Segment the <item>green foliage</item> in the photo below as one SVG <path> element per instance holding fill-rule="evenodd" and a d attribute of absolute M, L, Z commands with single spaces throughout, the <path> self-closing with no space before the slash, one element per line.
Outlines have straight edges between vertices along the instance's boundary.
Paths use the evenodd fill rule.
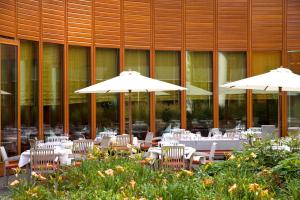
<path fill-rule="evenodd" d="M 164 169 L 153 170 L 147 163 L 152 163 L 148 160 L 141 160 L 142 156 L 128 157 L 120 157 L 119 153 L 111 150 L 104 152 L 95 149 L 81 165 L 77 167 L 72 166 L 62 169 L 55 174 L 49 175 L 46 180 L 38 176 L 37 180 L 30 183 L 23 180 L 11 187 L 11 198 L 16 200 L 37 199 L 55 199 L 59 200 L 80 199 L 111 199 L 115 200 L 126 199 L 172 199 L 176 200 L 189 199 L 202 199 L 206 200 L 215 199 L 225 200 L 240 199 L 250 200 L 281 199 L 300 199 L 300 154 L 281 150 L 273 150 L 271 141 L 256 141 L 253 146 L 246 146 L 244 152 L 236 152 L 223 162 L 207 163 L 194 172 L 185 170 L 177 171 L 168 171 Z"/>

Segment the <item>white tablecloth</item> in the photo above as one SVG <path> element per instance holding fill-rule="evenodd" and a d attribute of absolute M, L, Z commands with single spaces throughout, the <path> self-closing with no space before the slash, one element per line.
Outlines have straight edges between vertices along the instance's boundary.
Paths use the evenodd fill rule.
<path fill-rule="evenodd" d="M 160 157 L 161 153 L 161 147 L 150 147 L 148 150 L 149 155 L 151 158 L 158 159 Z M 196 149 L 191 147 L 185 147 L 184 154 L 185 154 L 185 158 L 188 159 L 189 159 L 194 152 L 196 152 Z"/>
<path fill-rule="evenodd" d="M 69 164 L 70 164 L 69 154 L 73 154 L 72 153 L 71 149 L 67 149 L 58 148 L 54 149 L 54 153 L 57 154 L 58 154 L 58 158 L 60 162 L 60 164 L 64 165 Z M 19 167 L 23 167 L 24 166 L 30 162 L 30 150 L 26 150 L 21 154 L 18 165 Z"/>
<path fill-rule="evenodd" d="M 226 138 L 219 139 L 207 138 L 203 138 L 199 140 L 180 140 L 179 142 L 180 144 L 184 144 L 186 146 L 195 148 L 198 151 L 209 151 L 213 142 L 215 142 L 217 143 L 216 148 L 216 150 L 242 150 L 244 141 L 245 142 L 247 142 L 247 140 L 235 139 L 224 139 Z"/>
<path fill-rule="evenodd" d="M 63 142 L 53 142 L 39 143 L 38 146 L 42 148 L 45 144 L 51 144 L 55 146 L 64 148 L 65 149 L 72 149 L 73 143 L 72 141 L 65 141 Z"/>

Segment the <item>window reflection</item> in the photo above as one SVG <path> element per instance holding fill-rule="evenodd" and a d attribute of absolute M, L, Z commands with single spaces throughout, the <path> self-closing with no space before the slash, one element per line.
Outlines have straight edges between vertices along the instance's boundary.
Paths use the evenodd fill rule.
<path fill-rule="evenodd" d="M 253 126 L 270 125 L 276 125 L 277 127 L 278 121 L 278 92 L 269 92 L 253 90 Z M 273 69 L 275 69 L 281 66 L 281 52 L 277 51 L 271 52 L 253 52 L 252 63 L 252 76 L 268 72 Z"/>
<path fill-rule="evenodd" d="M 17 66 L 17 47 L 10 45 L 0 44 L 0 48 L 1 80 L 1 89 L 0 93 L 1 97 L 1 125 L 0 142 L 5 148 L 9 156 L 16 155 L 17 153 L 17 144 L 18 146 L 17 139 L 18 134 L 17 125 Z M 26 141 L 27 137 L 23 140 L 21 141 Z"/>
<path fill-rule="evenodd" d="M 44 44 L 43 54 L 44 52 L 43 61 L 43 97 L 44 131 L 44 136 L 46 137 L 56 135 L 63 135 L 63 96 L 62 90 L 63 84 L 62 78 L 63 72 L 63 49 L 61 45 L 51 44 Z"/>
<path fill-rule="evenodd" d="M 186 105 L 187 113 L 186 111 L 187 119 L 187 127 L 190 131 L 195 133 L 200 131 L 202 135 L 208 135 L 209 129 L 213 126 L 212 119 L 212 110 L 213 106 L 212 97 L 212 52 L 186 52 L 186 81 L 187 93 L 186 91 L 187 98 Z"/>
<path fill-rule="evenodd" d="M 180 92 L 176 91 L 166 92 L 156 92 L 156 130 L 158 135 L 162 135 L 164 132 L 168 132 L 171 128 L 180 127 Z M 156 79 L 168 82 L 174 84 L 180 85 L 180 52 L 172 51 L 156 51 L 155 58 L 155 67 Z"/>
<path fill-rule="evenodd" d="M 132 103 L 132 129 L 133 135 L 138 137 L 140 139 L 144 139 L 149 129 L 149 94 L 145 92 L 138 93 L 132 93 L 131 97 Z M 149 57 L 149 51 L 143 50 L 125 50 L 125 70 L 131 70 L 139 72 L 144 76 L 149 76 L 149 68 L 150 64 Z M 126 132 L 128 132 L 128 109 L 124 112 L 126 113 Z M 126 95 L 126 108 L 128 108 L 128 99 L 128 95 Z"/>
<path fill-rule="evenodd" d="M 69 67 L 68 72 L 69 70 L 68 78 L 69 76 L 69 110 L 70 132 L 70 139 L 77 139 L 81 137 L 90 138 L 90 130 L 89 126 L 90 118 L 90 106 L 89 102 L 90 98 L 89 94 L 81 94 L 73 93 L 77 90 L 89 86 L 90 82 L 90 55 L 89 48 L 85 47 L 73 46 L 69 46 Z"/>
<path fill-rule="evenodd" d="M 299 113 L 300 105 L 300 92 L 288 92 L 288 126 L 291 127 L 300 127 L 300 111 Z M 288 53 L 288 57 L 289 65 L 290 69 L 295 73 L 300 75 L 300 51 L 293 51 Z"/>
<path fill-rule="evenodd" d="M 119 126 L 119 101 L 118 99 L 119 95 L 114 93 L 109 93 L 105 94 L 97 94 L 96 97 L 96 115 L 97 133 L 108 130 L 118 130 Z M 96 83 L 101 82 L 109 79 L 114 77 L 118 75 L 119 58 L 119 54 L 118 49 L 97 48 L 96 53 Z"/>
<path fill-rule="evenodd" d="M 33 139 L 37 137 L 38 133 L 38 46 L 37 42 L 27 41 L 21 41 L 20 50 L 20 95 L 21 117 L 21 131 L 22 129 L 21 143 L 22 151 L 23 151 L 29 148 L 29 139 Z"/>
<path fill-rule="evenodd" d="M 246 90 L 238 90 L 230 89 L 219 87 L 219 114 L 220 128 L 226 129 L 239 128 L 245 127 L 246 119 Z M 242 79 L 246 77 L 246 53 L 242 52 L 219 52 L 218 62 L 219 86 L 226 83 L 236 81 Z"/>

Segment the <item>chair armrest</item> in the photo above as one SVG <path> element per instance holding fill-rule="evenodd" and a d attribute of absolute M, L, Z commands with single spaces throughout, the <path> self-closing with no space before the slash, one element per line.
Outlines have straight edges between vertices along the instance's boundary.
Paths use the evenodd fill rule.
<path fill-rule="evenodd" d="M 20 158 L 20 156 L 12 156 L 14 157 L 9 157 L 3 161 L 8 161 L 9 162 L 14 161 L 18 161 Z"/>

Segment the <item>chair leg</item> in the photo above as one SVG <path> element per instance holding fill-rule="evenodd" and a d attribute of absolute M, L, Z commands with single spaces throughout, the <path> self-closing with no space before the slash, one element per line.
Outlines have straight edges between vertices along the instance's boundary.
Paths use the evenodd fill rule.
<path fill-rule="evenodd" d="M 5 184 L 7 184 L 3 186 L 8 186 L 9 177 L 9 173 L 8 175 L 7 170 L 5 166 L 4 166 L 3 170 L 5 179 Z"/>

